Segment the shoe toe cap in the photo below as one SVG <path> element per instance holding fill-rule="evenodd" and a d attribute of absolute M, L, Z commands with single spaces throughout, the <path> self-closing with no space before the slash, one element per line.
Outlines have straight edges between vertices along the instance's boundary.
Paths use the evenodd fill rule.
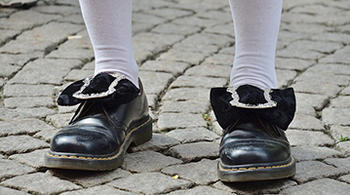
<path fill-rule="evenodd" d="M 85 131 L 77 129 L 70 129 L 60 132 L 54 136 L 51 142 L 51 151 L 56 152 L 69 153 L 84 154 L 97 155 L 101 155 L 110 154 L 116 151 L 116 147 L 119 144 L 109 136 L 105 134 L 99 132 L 93 131 Z"/>
<path fill-rule="evenodd" d="M 225 165 L 235 166 L 240 165 L 258 164 L 273 163 L 282 162 L 290 158 L 290 152 L 289 148 L 281 144 L 277 143 L 263 141 L 253 142 L 252 141 L 246 143 L 232 144 L 225 145 L 221 150 L 220 154 L 220 158 L 221 162 Z"/>

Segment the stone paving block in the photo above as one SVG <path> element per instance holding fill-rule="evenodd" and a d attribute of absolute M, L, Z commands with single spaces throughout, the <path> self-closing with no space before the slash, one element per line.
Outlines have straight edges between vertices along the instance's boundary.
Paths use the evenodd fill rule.
<path fill-rule="evenodd" d="M 140 151 L 147 150 L 151 150 L 155 151 L 164 150 L 180 143 L 179 141 L 175 139 L 165 135 L 161 134 L 153 133 L 152 139 L 144 144 L 134 147 L 131 148 L 131 150 L 135 152 Z"/>
<path fill-rule="evenodd" d="M 204 76 L 219 77 L 228 78 L 230 74 L 231 70 L 231 67 L 227 66 L 223 66 L 210 64 L 202 64 L 198 66 L 196 66 L 191 68 L 186 71 L 185 75 L 194 76 Z"/>
<path fill-rule="evenodd" d="M 188 101 L 165 101 L 161 103 L 162 105 L 160 109 L 161 111 L 161 113 L 173 112 L 178 113 L 197 113 L 201 114 L 206 113 L 209 108 L 209 101 L 205 101 L 199 102 L 194 100 L 190 100 Z"/>
<path fill-rule="evenodd" d="M 298 40 L 288 45 L 288 49 L 299 50 L 304 50 L 315 51 L 323 53 L 331 53 L 343 47 L 344 46 L 340 43 L 332 42 L 314 41 L 308 40 Z"/>
<path fill-rule="evenodd" d="M 166 156 L 160 153 L 152 151 L 142 151 L 140 152 L 132 153 L 127 155 L 124 162 L 123 167 L 128 170 L 132 172 L 149 172 L 161 170 L 163 168 L 171 165 L 178 164 L 182 163 L 182 161 L 174 158 L 172 157 Z"/>
<path fill-rule="evenodd" d="M 0 52 L 17 53 L 30 53 L 35 51 L 39 51 L 47 53 L 56 48 L 57 45 L 62 42 L 70 35 L 79 31 L 84 27 L 81 25 L 76 25 L 65 23 L 49 23 L 49 24 L 38 27 L 30 31 L 27 31 L 18 36 L 16 39 L 11 41 L 0 49 Z M 35 39 L 32 38 L 35 37 Z"/>
<path fill-rule="evenodd" d="M 181 128 L 203 127 L 204 127 L 208 126 L 207 125 L 201 114 L 181 113 L 164 113 L 159 116 L 158 121 L 157 123 L 160 131 L 167 131 L 172 129 Z"/>
<path fill-rule="evenodd" d="M 277 194 L 283 189 L 293 186 L 298 185 L 295 181 L 284 179 L 280 180 L 262 181 L 254 182 L 234 183 L 224 183 L 220 181 L 215 183 L 213 186 L 215 188 L 230 192 L 230 193 L 245 194 Z"/>
<path fill-rule="evenodd" d="M 15 111 L 28 115 L 28 118 L 43 118 L 49 115 L 56 113 L 56 110 L 52 109 L 54 108 L 40 107 L 34 107 L 32 108 L 18 108 L 14 109 Z"/>
<path fill-rule="evenodd" d="M 293 87 L 295 91 L 295 92 L 304 93 L 318 94 L 330 96 L 335 96 L 341 91 L 341 87 L 338 86 L 331 83 L 324 83 L 320 84 L 319 82 L 311 82 L 314 80 L 305 80 L 301 81 L 298 81 L 290 87 Z"/>
<path fill-rule="evenodd" d="M 296 186 L 291 187 L 282 191 L 281 194 L 301 195 L 310 194 L 327 195 L 329 194 L 346 195 L 350 189 L 350 187 L 348 184 L 331 179 L 327 178 L 323 178 L 325 179 L 321 179 L 314 181 L 308 182 L 308 183 Z"/>
<path fill-rule="evenodd" d="M 334 54 L 326 56 L 326 57 L 321 59 L 320 62 L 325 63 L 330 63 L 334 64 L 335 63 L 346 64 L 350 64 L 350 46 L 347 46 L 335 52 Z"/>
<path fill-rule="evenodd" d="M 36 84 L 46 83 L 47 84 L 60 84 L 66 74 L 72 69 L 79 66 L 82 63 L 78 60 L 48 59 L 39 59 L 28 64 L 12 78 L 9 82 L 12 83 Z"/>
<path fill-rule="evenodd" d="M 86 188 L 98 185 L 101 185 L 114 180 L 127 177 L 131 175 L 131 173 L 125 170 L 119 168 L 111 171 L 101 171 L 97 172 L 93 171 L 85 171 L 73 170 L 53 169 L 49 170 L 49 174 L 75 183 L 80 185 Z"/>
<path fill-rule="evenodd" d="M 339 178 L 339 180 L 346 182 L 349 184 L 350 184 L 350 174 L 346 175 L 345 175 Z"/>
<path fill-rule="evenodd" d="M 75 7 L 71 6 L 59 5 L 61 6 L 51 5 L 39 5 L 41 6 L 36 6 L 31 9 L 33 10 L 42 13 L 47 14 L 64 15 L 80 14 L 80 10 Z"/>
<path fill-rule="evenodd" d="M 206 186 L 198 186 L 191 189 L 185 190 L 180 190 L 169 193 L 169 195 L 195 195 L 199 194 L 204 195 L 214 195 L 212 194 L 219 195 L 227 195 L 231 194 L 231 193 L 220 190 Z"/>
<path fill-rule="evenodd" d="M 296 70 L 301 71 L 306 69 L 315 63 L 314 61 L 310 60 L 306 60 L 291 58 L 281 58 L 277 57 L 276 60 L 276 67 L 281 69 L 285 69 Z"/>
<path fill-rule="evenodd" d="M 350 42 L 350 35 L 346 34 L 347 33 L 333 32 L 329 32 L 325 33 L 319 33 L 314 35 L 310 37 L 312 41 L 319 41 L 336 42 L 345 44 L 349 44 Z M 328 18 L 328 20 L 332 20 L 336 19 L 336 20 L 340 21 L 344 18 L 335 18 L 331 17 L 333 18 Z M 348 14 L 347 18 L 349 16 Z"/>
<path fill-rule="evenodd" d="M 234 54 L 233 56 L 233 54 L 234 48 L 227 48 L 220 50 L 221 51 L 217 54 L 215 54 L 205 59 L 205 62 L 204 60 L 203 64 L 207 64 L 222 65 L 228 66 L 232 67 L 233 61 Z"/>
<path fill-rule="evenodd" d="M 98 192 L 100 194 L 110 194 L 127 195 L 132 195 L 136 193 L 133 193 L 120 190 L 117 189 L 107 185 L 100 185 L 102 186 L 97 186 L 85 189 L 73 191 L 65 192 L 61 194 L 64 195 L 82 195 L 80 194 L 89 195 L 94 195 Z"/>
<path fill-rule="evenodd" d="M 323 64 L 319 63 L 311 67 L 306 71 L 309 72 L 326 74 L 330 74 L 342 75 L 342 76 L 346 75 L 350 75 L 350 68 L 348 65 L 340 64 Z M 330 78 L 331 80 L 334 79 L 339 78 L 337 77 L 335 78 Z"/>
<path fill-rule="evenodd" d="M 45 167 L 44 160 L 44 155 L 50 150 L 48 149 L 43 149 L 39 150 L 36 150 L 32 152 L 21 154 L 15 154 L 10 156 L 9 159 L 15 160 L 23 164 L 25 164 L 32 167 L 36 169 L 39 169 Z"/>
<path fill-rule="evenodd" d="M 307 145 L 310 146 L 325 146 L 334 144 L 334 140 L 333 140 L 328 136 L 325 134 L 321 132 L 312 131 L 290 130 L 289 130 L 285 132 L 287 136 L 292 147 L 293 146 Z"/>
<path fill-rule="evenodd" d="M 203 32 L 207 33 L 218 34 L 222 34 L 224 36 L 232 37 L 234 36 L 234 32 L 232 22 L 231 22 L 224 24 L 220 24 L 213 26 L 209 28 L 206 28 Z"/>
<path fill-rule="evenodd" d="M 324 178 L 325 177 L 330 177 L 335 176 L 349 172 L 344 169 L 340 168 L 336 168 L 332 166 L 316 161 L 304 161 L 296 164 L 296 174 L 293 178 L 298 182 L 300 183 L 304 183 L 311 180 Z"/>
<path fill-rule="evenodd" d="M 297 73 L 296 71 L 290 70 L 284 70 L 278 69 L 276 70 L 278 86 L 281 88 L 285 86 L 289 85 L 290 82 L 296 77 Z"/>
<path fill-rule="evenodd" d="M 144 88 L 145 92 L 148 94 L 159 94 L 164 90 L 165 90 L 169 82 L 173 79 L 173 75 L 169 73 L 156 72 L 144 71 L 140 71 L 139 73 L 139 77 L 141 78 Z"/>
<path fill-rule="evenodd" d="M 337 150 L 338 149 L 347 155 L 349 155 L 350 153 L 350 141 L 343 141 L 345 142 L 341 142 L 336 145 Z"/>
<path fill-rule="evenodd" d="M 188 37 L 184 40 L 181 42 L 185 44 L 190 44 L 194 45 L 199 44 L 210 45 L 227 46 L 231 43 L 233 42 L 233 38 L 232 38 L 225 36 L 215 34 L 203 33 L 199 33 L 201 34 L 196 34 Z"/>
<path fill-rule="evenodd" d="M 330 127 L 330 133 L 335 140 L 339 141 L 341 137 L 349 137 L 350 139 L 350 127 L 347 127 L 334 125 Z"/>
<path fill-rule="evenodd" d="M 210 27 L 218 24 L 218 22 L 216 20 L 203 18 L 196 16 L 189 16 L 191 17 L 182 18 L 173 20 L 172 23 L 180 25 L 190 25 L 200 27 Z"/>
<path fill-rule="evenodd" d="M 23 108 L 42 107 L 40 106 L 47 107 L 53 107 L 54 105 L 52 97 L 12 97 L 10 98 L 5 98 L 4 103 L 6 108 Z"/>
<path fill-rule="evenodd" d="M 181 25 L 170 23 L 163 23 L 165 24 L 161 24 L 156 27 L 152 29 L 152 32 L 164 34 L 182 34 L 186 35 L 195 33 L 200 31 L 200 29 L 201 28 L 187 25 Z"/>
<path fill-rule="evenodd" d="M 15 190 L 13 189 L 0 186 L 0 194 L 4 194 L 19 195 L 28 195 L 30 194 L 21 191 Z"/>
<path fill-rule="evenodd" d="M 53 94 L 53 90 L 54 86 L 50 85 L 29 85 L 18 84 L 14 85 L 6 85 L 4 88 L 4 93 L 3 91 L 4 96 L 9 97 L 13 96 L 18 97 L 28 96 L 32 97 L 39 96 L 52 96 Z"/>
<path fill-rule="evenodd" d="M 198 162 L 180 165 L 176 165 L 172 166 L 162 169 L 162 172 L 168 175 L 177 175 L 181 178 L 189 180 L 196 183 L 197 184 L 205 185 L 218 181 L 219 179 L 217 175 L 216 164 L 217 166 L 217 160 L 213 160 L 203 159 L 202 160 Z"/>
<path fill-rule="evenodd" d="M 323 122 L 330 125 L 334 124 L 335 125 L 350 125 L 349 116 L 350 118 L 350 113 L 348 108 L 327 108 L 322 111 L 322 116 Z"/>
<path fill-rule="evenodd" d="M 219 136 L 214 133 L 206 128 L 201 127 L 199 128 L 190 128 L 173 130 L 167 133 L 166 135 L 170 137 L 172 137 L 178 140 L 182 143 L 187 143 L 203 141 L 213 141 L 219 137 Z"/>
<path fill-rule="evenodd" d="M 350 86 L 346 87 L 341 91 L 340 95 L 350 95 Z"/>
<path fill-rule="evenodd" d="M 205 101 L 205 102 L 209 101 L 209 95 L 210 91 L 209 89 L 199 88 L 174 88 L 176 89 L 171 89 L 163 96 L 163 100 L 181 101 L 188 100 L 194 100 L 200 102 Z"/>
<path fill-rule="evenodd" d="M 177 62 L 181 62 L 188 63 L 193 65 L 197 65 L 201 63 L 208 55 L 203 53 L 188 52 L 180 50 L 177 50 L 175 47 L 167 52 L 162 54 L 161 55 L 158 59 L 159 60 L 167 60 Z"/>
<path fill-rule="evenodd" d="M 8 120 L 13 120 L 26 118 L 31 116 L 30 115 L 25 113 L 19 112 L 15 109 L 11 109 L 0 107 L 0 119 L 5 121 Z"/>
<path fill-rule="evenodd" d="M 191 182 L 180 179 L 173 179 L 172 177 L 163 175 L 164 174 L 156 173 L 143 173 L 139 174 L 135 174 L 128 177 L 117 180 L 114 181 L 108 184 L 118 188 L 118 189 L 122 189 L 134 192 L 149 194 L 153 194 L 164 193 L 172 191 L 178 189 L 189 187 L 191 184 Z"/>
<path fill-rule="evenodd" d="M 42 130 L 35 134 L 34 135 L 33 137 L 44 140 L 45 141 L 49 143 L 53 137 L 58 131 L 60 129 L 45 129 L 43 130 Z"/>
<path fill-rule="evenodd" d="M 94 72 L 91 70 L 81 70 L 75 69 L 68 73 L 68 75 L 63 79 L 70 81 L 75 81 L 79 80 L 84 79 L 93 75 L 94 75 Z"/>
<path fill-rule="evenodd" d="M 350 157 L 346 158 L 329 158 L 324 161 L 325 163 L 333 165 L 339 168 L 341 168 L 345 169 L 349 171 L 350 169 L 350 164 L 348 162 L 350 161 Z"/>
<path fill-rule="evenodd" d="M 184 162 L 188 162 L 201 159 L 204 158 L 214 158 L 218 157 L 219 151 L 219 144 L 214 142 L 199 142 L 195 143 L 191 143 L 178 145 L 171 148 L 170 147 L 169 154 L 170 154 L 175 157 L 182 159 Z"/>
<path fill-rule="evenodd" d="M 280 50 L 277 51 L 277 55 L 278 57 L 289 58 L 295 58 L 299 59 L 308 60 L 320 59 L 320 58 L 325 56 L 325 54 L 316 51 L 306 50 L 305 49 L 301 50 L 302 49 L 297 50 L 293 48 L 288 48 L 287 46 L 287 48 Z"/>
<path fill-rule="evenodd" d="M 328 102 L 328 96 L 316 94 L 296 93 L 295 93 L 297 105 L 296 110 L 297 113 L 301 113 L 309 115 L 316 116 L 315 110 L 320 110 L 324 107 L 325 107 Z"/>
<path fill-rule="evenodd" d="M 21 135 L 19 136 L 15 136 L 1 137 L 0 140 L 0 152 L 7 153 L 7 154 L 20 153 L 26 152 L 32 150 L 41 148 L 48 147 L 48 144 L 46 142 L 36 139 L 33 138 L 27 135 Z"/>
<path fill-rule="evenodd" d="M 296 160 L 297 161 L 316 160 L 325 159 L 331 157 L 335 157 L 340 155 L 342 154 L 338 151 L 330 148 L 325 147 L 305 146 L 299 146 L 295 147 L 292 147 L 291 150 L 293 156 Z"/>
<path fill-rule="evenodd" d="M 204 56 L 208 56 L 212 55 L 220 49 L 220 47 L 216 45 L 206 45 L 202 44 L 194 45 L 193 44 L 180 42 L 181 43 L 177 43 L 171 47 L 176 51 L 187 52 L 200 53 L 204 55 Z"/>
<path fill-rule="evenodd" d="M 331 99 L 330 106 L 330 107 L 339 108 L 349 108 L 350 106 L 350 96 L 339 96 L 334 99 Z"/>
<path fill-rule="evenodd" d="M 198 76 L 180 76 L 169 86 L 172 88 L 192 87 L 197 88 L 195 87 L 202 88 L 206 88 L 221 87 L 225 85 L 228 81 L 227 79 L 223 78 L 204 77 Z"/>
<path fill-rule="evenodd" d="M 56 19 L 60 17 L 59 15 L 51 15 L 43 14 L 29 10 L 23 10 L 25 11 L 20 11 L 13 14 L 8 18 L 0 18 L 0 23 L 2 24 L 2 28 L 7 29 L 21 30 L 28 29 L 40 24 L 44 24 L 52 20 Z M 35 18 L 35 20 L 32 19 Z"/>
<path fill-rule="evenodd" d="M 140 67 L 141 72 L 142 71 L 146 71 L 161 72 L 165 72 L 173 74 L 174 76 L 177 75 L 182 74 L 186 68 L 190 66 L 188 63 L 181 62 L 167 61 L 154 61 L 150 60 L 146 62 Z"/>
<path fill-rule="evenodd" d="M 67 126 L 71 118 L 73 117 L 74 113 L 64 113 L 62 114 L 57 114 L 51 115 L 46 117 L 46 121 L 50 122 L 52 125 L 58 128 L 61 128 Z"/>
<path fill-rule="evenodd" d="M 0 159 L 0 167 L 1 169 L 0 176 L 1 181 L 2 179 L 20 175 L 36 171 L 34 169 L 28 166 L 23 165 L 15 161 L 6 159 Z"/>
<path fill-rule="evenodd" d="M 308 115 L 304 114 L 297 114 L 294 118 L 292 122 L 289 127 L 289 128 L 293 129 L 297 129 L 314 130 L 324 130 L 324 127 L 321 120 L 318 119 L 313 116 Z"/>
<path fill-rule="evenodd" d="M 74 184 L 68 181 L 60 179 L 56 177 L 54 177 L 47 173 L 42 173 L 38 172 L 38 173 L 29 174 L 27 175 L 19 176 L 6 180 L 0 184 L 10 187 L 19 188 L 24 190 L 28 192 L 35 192 L 43 194 L 48 194 L 57 193 L 65 191 L 78 189 L 81 188 L 81 187 Z M 30 181 L 32 182 L 27 182 Z"/>
<path fill-rule="evenodd" d="M 153 12 L 153 10 L 149 10 L 145 12 L 151 14 L 152 14 L 157 16 L 163 18 L 170 20 L 172 20 L 176 18 L 182 18 L 186 16 L 189 16 L 193 14 L 193 11 L 188 10 L 184 10 L 171 8 L 160 8 L 159 10 L 158 8 L 156 12 Z"/>
<path fill-rule="evenodd" d="M 9 77 L 14 74 L 19 70 L 20 70 L 21 67 L 16 65 L 10 64 L 2 63 L 2 70 L 0 74 L 1 77 Z"/>
<path fill-rule="evenodd" d="M 45 129 L 52 128 L 51 126 L 37 119 L 24 119 L 22 120 L 2 121 L 0 121 L 0 136 L 9 135 L 21 134 L 26 133 L 35 133 L 41 130 Z"/>

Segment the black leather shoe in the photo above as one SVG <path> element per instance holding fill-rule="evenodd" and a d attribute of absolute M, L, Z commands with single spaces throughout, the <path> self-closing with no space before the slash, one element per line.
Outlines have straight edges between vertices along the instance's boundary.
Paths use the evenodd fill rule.
<path fill-rule="evenodd" d="M 75 114 L 68 125 L 58 132 L 52 139 L 50 150 L 45 156 L 45 162 L 47 167 L 56 168 L 86 170 L 111 170 L 119 167 L 123 162 L 126 151 L 131 144 L 138 145 L 146 142 L 152 138 L 152 120 L 148 113 L 148 104 L 140 81 L 140 89 L 138 89 L 122 75 L 112 75 L 105 73 L 101 73 L 93 77 L 75 82 L 66 88 L 58 98 L 58 105 L 73 105 L 80 104 Z"/>
<path fill-rule="evenodd" d="M 228 182 L 241 182 L 279 179 L 291 177 L 295 174 L 295 161 L 291 155 L 289 143 L 284 132 L 288 127 L 294 116 L 295 112 L 295 96 L 292 88 L 282 90 L 276 89 L 268 89 L 264 90 L 250 85 L 243 85 L 243 86 L 232 88 L 213 88 L 211 91 L 211 103 L 218 122 L 224 130 L 220 145 L 220 160 L 218 164 L 218 174 L 221 181 Z"/>

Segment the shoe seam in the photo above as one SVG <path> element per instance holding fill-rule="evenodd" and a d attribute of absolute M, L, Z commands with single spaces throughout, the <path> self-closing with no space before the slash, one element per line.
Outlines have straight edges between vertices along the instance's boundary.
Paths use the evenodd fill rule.
<path fill-rule="evenodd" d="M 123 150 L 119 150 L 118 153 L 112 156 L 108 157 L 87 157 L 76 155 L 64 155 L 52 154 L 48 152 L 47 155 L 48 155 L 52 157 L 60 158 L 73 159 L 78 159 L 95 160 L 110 160 L 114 159 L 118 157 L 122 151 Z M 125 138 L 126 139 L 134 132 L 138 129 L 140 128 L 150 121 L 151 121 L 151 119 L 150 117 L 147 121 L 136 127 L 132 129 L 129 133 Z M 122 142 L 124 143 L 120 146 L 122 146 L 127 142 Z"/>
<path fill-rule="evenodd" d="M 294 159 L 293 157 L 292 160 L 288 163 L 280 165 L 266 166 L 255 166 L 249 167 L 233 168 L 223 168 L 221 164 L 222 163 L 219 163 L 219 167 L 221 170 L 228 171 L 251 171 L 255 170 L 270 169 L 282 168 L 287 167 L 293 164 L 295 160 Z"/>

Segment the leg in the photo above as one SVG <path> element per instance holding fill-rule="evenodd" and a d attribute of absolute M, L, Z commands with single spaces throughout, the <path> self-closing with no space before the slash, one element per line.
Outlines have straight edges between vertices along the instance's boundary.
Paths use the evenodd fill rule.
<path fill-rule="evenodd" d="M 124 75 L 136 86 L 138 86 L 138 67 L 135 60 L 132 45 L 132 27 L 131 23 L 132 19 L 132 0 L 104 0 L 100 1 L 94 0 L 80 0 L 81 7 L 86 26 L 93 46 L 95 57 L 95 74 L 102 72 L 118 72 Z"/>
<path fill-rule="evenodd" d="M 265 88 L 276 88 L 277 86 L 275 67 L 275 54 L 282 9 L 282 0 L 270 0 L 266 1 L 256 0 L 230 0 L 235 30 L 236 44 L 234 64 L 231 75 L 230 84 L 237 86 L 245 84 L 249 84 Z"/>
<path fill-rule="evenodd" d="M 133 55 L 131 37 L 131 19 L 132 7 L 131 0 L 80 0 L 83 15 L 94 50 L 96 63 L 95 76 L 85 80 L 89 82 L 77 81 L 67 87 L 58 98 L 58 104 L 64 106 L 80 104 L 70 123 L 56 134 L 51 141 L 50 151 L 45 156 L 46 167 L 85 170 L 108 170 L 118 168 L 123 162 L 127 149 L 131 144 L 138 145 L 150 140 L 152 136 L 152 120 L 149 115 L 147 100 L 141 83 L 138 79 L 138 69 Z"/>
<path fill-rule="evenodd" d="M 230 81 L 230 88 L 212 88 L 211 93 L 211 103 L 218 122 L 224 130 L 220 145 L 220 160 L 218 166 L 219 177 L 222 181 L 231 182 L 237 182 L 278 179 L 290 177 L 295 174 L 295 161 L 291 156 L 289 143 L 284 133 L 294 116 L 295 110 L 295 98 L 293 89 L 270 89 L 277 86 L 275 69 L 274 65 L 276 45 L 280 22 L 282 7 L 282 0 L 230 0 L 235 28 L 236 50 L 233 68 Z"/>

